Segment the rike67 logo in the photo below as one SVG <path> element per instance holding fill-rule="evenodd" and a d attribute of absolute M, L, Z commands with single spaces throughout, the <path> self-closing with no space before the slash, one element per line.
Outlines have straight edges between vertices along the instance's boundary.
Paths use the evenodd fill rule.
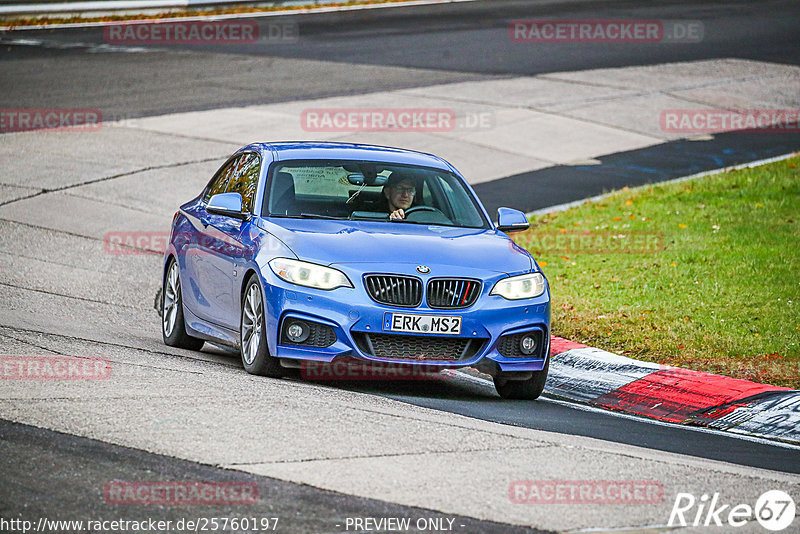
<path fill-rule="evenodd" d="M 788 493 L 778 490 L 771 490 L 764 493 L 757 499 L 754 507 L 744 503 L 734 505 L 723 501 L 718 492 L 712 495 L 704 494 L 698 499 L 693 495 L 688 493 L 678 493 L 669 518 L 668 526 L 696 526 L 741 527 L 754 519 L 764 528 L 771 531 L 781 531 L 787 529 L 795 519 L 796 506 L 794 501 Z"/>

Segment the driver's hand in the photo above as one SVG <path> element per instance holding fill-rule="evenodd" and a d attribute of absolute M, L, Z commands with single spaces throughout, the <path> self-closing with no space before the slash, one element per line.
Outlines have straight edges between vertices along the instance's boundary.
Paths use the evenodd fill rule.
<path fill-rule="evenodd" d="M 391 219 L 396 220 L 400 220 L 405 219 L 405 213 L 403 209 L 398 209 L 394 211 L 389 215 L 390 220 Z"/>

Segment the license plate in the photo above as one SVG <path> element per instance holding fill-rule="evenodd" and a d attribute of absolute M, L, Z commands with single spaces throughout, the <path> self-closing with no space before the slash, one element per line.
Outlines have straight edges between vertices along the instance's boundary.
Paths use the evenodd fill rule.
<path fill-rule="evenodd" d="M 386 312 L 384 315 L 383 330 L 388 331 L 456 335 L 460 333 L 462 320 L 461 316 L 423 315 Z"/>

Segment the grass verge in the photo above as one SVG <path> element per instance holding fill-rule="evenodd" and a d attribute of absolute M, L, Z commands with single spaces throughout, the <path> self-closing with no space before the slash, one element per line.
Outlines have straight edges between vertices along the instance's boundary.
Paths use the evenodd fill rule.
<path fill-rule="evenodd" d="M 511 236 L 534 254 L 551 283 L 554 334 L 634 358 L 800 389 L 800 156 L 755 168 L 732 171 L 678 183 L 618 191 L 600 201 L 587 203 L 570 210 L 533 217 L 530 230 Z"/>

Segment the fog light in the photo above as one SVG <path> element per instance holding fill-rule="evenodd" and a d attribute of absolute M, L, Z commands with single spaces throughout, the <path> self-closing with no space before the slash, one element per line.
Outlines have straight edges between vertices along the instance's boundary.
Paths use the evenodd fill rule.
<path fill-rule="evenodd" d="M 533 354 L 536 349 L 536 340 L 534 336 L 530 335 L 524 335 L 520 341 L 520 349 L 523 354 L 528 355 Z"/>
<path fill-rule="evenodd" d="M 299 321 L 292 321 L 287 324 L 285 332 L 288 339 L 294 343 L 301 343 L 307 340 L 310 334 L 310 328 L 305 322 Z"/>

